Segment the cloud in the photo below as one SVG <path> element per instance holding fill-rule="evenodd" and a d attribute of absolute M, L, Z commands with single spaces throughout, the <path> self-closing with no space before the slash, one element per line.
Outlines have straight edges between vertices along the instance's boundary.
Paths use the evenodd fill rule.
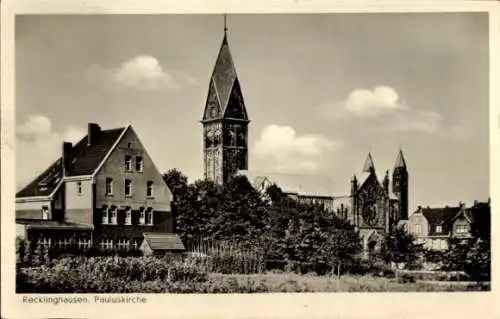
<path fill-rule="evenodd" d="M 288 126 L 269 125 L 262 130 L 260 137 L 254 145 L 254 154 L 256 158 L 266 163 L 266 166 L 270 166 L 279 171 L 314 171 L 318 169 L 322 156 L 326 153 L 339 149 L 343 145 L 342 141 L 330 141 L 325 136 L 317 134 L 307 134 L 299 136 L 292 127 Z"/>
<path fill-rule="evenodd" d="M 96 64 L 91 65 L 85 73 L 86 79 L 91 83 L 96 84 L 102 88 L 107 90 L 111 90 L 121 88 L 129 88 L 146 91 L 168 89 L 173 90 L 177 90 L 190 85 L 196 85 L 196 80 L 186 73 L 176 70 L 165 70 L 156 58 L 145 55 L 140 55 L 122 63 L 119 68 L 106 68 Z"/>
<path fill-rule="evenodd" d="M 62 149 L 62 142 L 67 141 L 76 143 L 87 133 L 83 130 L 72 126 L 66 128 L 61 131 L 54 131 L 50 119 L 42 115 L 32 115 L 22 124 L 17 126 L 16 131 L 16 181 L 17 187 L 24 186 L 44 170 L 61 155 Z"/>
<path fill-rule="evenodd" d="M 387 86 L 378 86 L 371 90 L 362 88 L 354 89 L 344 101 L 336 103 L 325 103 L 319 106 L 317 110 L 320 116 L 332 121 L 341 120 L 370 119 L 372 124 L 379 124 L 379 128 L 383 130 L 401 132 L 418 131 L 428 133 L 437 133 L 442 130 L 443 120 L 442 116 L 438 112 L 418 110 L 413 109 L 402 100 L 400 96 L 394 88 Z"/>

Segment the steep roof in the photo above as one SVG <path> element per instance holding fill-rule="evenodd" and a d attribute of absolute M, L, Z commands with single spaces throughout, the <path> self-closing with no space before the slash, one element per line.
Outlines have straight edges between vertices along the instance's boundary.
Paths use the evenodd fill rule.
<path fill-rule="evenodd" d="M 245 170 L 240 170 L 238 174 L 246 176 L 253 186 L 258 189 L 261 185 L 259 184 L 267 179 L 269 182 L 274 183 L 281 188 L 284 193 L 295 194 L 306 196 L 311 196 L 332 197 L 333 181 L 328 177 L 320 175 L 306 174 L 267 173 Z"/>
<path fill-rule="evenodd" d="M 144 233 L 143 235 L 149 247 L 153 250 L 185 250 L 185 247 L 180 238 L 177 234 L 167 233 Z"/>
<path fill-rule="evenodd" d="M 375 168 L 374 163 L 373 164 L 373 159 L 370 152 L 369 152 L 364 164 L 362 172 L 366 172 L 369 173 L 373 170 L 374 172 Z"/>
<path fill-rule="evenodd" d="M 92 145 L 88 145 L 88 135 L 82 138 L 76 145 L 72 147 L 70 152 L 72 160 L 67 171 L 67 176 L 74 176 L 91 175 L 96 170 L 127 127 L 114 129 L 98 131 L 92 139 Z M 60 157 L 45 171 L 38 176 L 31 182 L 17 193 L 16 197 L 48 196 L 57 188 L 63 176 L 62 157 Z"/>
<path fill-rule="evenodd" d="M 460 207 L 442 207 L 438 208 L 422 208 L 422 212 L 424 216 L 428 221 L 431 224 L 437 225 L 441 225 L 445 223 L 449 222 L 463 209 Z"/>
<path fill-rule="evenodd" d="M 400 149 L 395 162 L 395 168 L 406 168 L 406 164 L 402 150 Z"/>
<path fill-rule="evenodd" d="M 210 80 L 209 87 L 203 120 L 211 120 L 225 117 L 246 120 L 248 119 L 239 82 L 227 39 L 227 35 L 225 33 Z"/>

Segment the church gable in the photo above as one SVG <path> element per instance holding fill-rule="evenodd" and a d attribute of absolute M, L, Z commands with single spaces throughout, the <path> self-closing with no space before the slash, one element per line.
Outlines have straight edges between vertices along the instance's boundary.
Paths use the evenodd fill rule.
<path fill-rule="evenodd" d="M 238 79 L 236 77 L 228 102 L 228 104 L 225 111 L 224 116 L 226 118 L 238 119 L 247 120 L 247 116 L 243 98 L 241 90 Z"/>
<path fill-rule="evenodd" d="M 205 121 L 210 120 L 217 119 L 221 117 L 221 113 L 219 101 L 217 97 L 217 93 L 213 80 L 211 80 L 209 86 L 209 90 L 206 103 L 203 119 Z"/>
<path fill-rule="evenodd" d="M 373 172 L 368 176 L 364 182 L 360 187 L 358 191 L 358 195 L 364 195 L 369 197 L 375 199 L 383 195 L 384 195 L 384 191 L 377 178 L 376 174 Z"/>

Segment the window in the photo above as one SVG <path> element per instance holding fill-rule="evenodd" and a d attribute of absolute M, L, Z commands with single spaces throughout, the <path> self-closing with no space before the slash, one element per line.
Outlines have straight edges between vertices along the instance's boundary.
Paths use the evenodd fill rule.
<path fill-rule="evenodd" d="M 145 212 L 144 208 L 141 208 L 140 210 L 139 219 L 139 223 L 140 225 L 144 225 L 145 223 Z"/>
<path fill-rule="evenodd" d="M 128 148 L 131 149 L 132 147 L 132 143 L 128 143 Z"/>
<path fill-rule="evenodd" d="M 153 183 L 152 181 L 148 181 L 147 184 L 147 197 L 151 197 L 150 198 L 154 196 L 153 193 L 154 193 L 153 190 Z"/>
<path fill-rule="evenodd" d="M 422 234 L 422 225 L 418 224 L 414 224 L 412 228 L 413 228 L 412 231 L 415 234 Z"/>
<path fill-rule="evenodd" d="M 130 243 L 128 239 L 124 238 L 120 239 L 119 239 L 116 246 L 117 246 L 117 249 L 122 250 L 128 250 L 130 246 Z"/>
<path fill-rule="evenodd" d="M 70 240 L 67 238 L 63 238 L 65 239 L 59 239 L 55 241 L 54 242 L 55 247 L 61 248 L 65 248 L 70 245 Z"/>
<path fill-rule="evenodd" d="M 101 239 L 100 246 L 102 250 L 109 250 L 113 249 L 113 240 L 109 239 Z"/>
<path fill-rule="evenodd" d="M 102 212 L 102 224 L 104 225 L 109 223 L 108 207 L 107 209 L 107 207 L 103 207 Z"/>
<path fill-rule="evenodd" d="M 38 244 L 42 246 L 44 248 L 50 248 L 51 246 L 51 239 L 49 238 L 40 238 L 37 243 Z"/>
<path fill-rule="evenodd" d="M 132 225 L 132 213 L 131 208 L 127 208 L 127 210 L 125 212 L 125 225 Z"/>
<path fill-rule="evenodd" d="M 151 208 L 147 210 L 146 215 L 146 221 L 145 219 L 146 225 L 153 225 L 153 211 Z"/>
<path fill-rule="evenodd" d="M 458 225 L 456 229 L 456 232 L 459 234 L 464 234 L 468 233 L 468 229 L 467 225 Z"/>
<path fill-rule="evenodd" d="M 140 240 L 136 239 L 134 239 L 132 245 L 131 244 L 132 249 L 137 250 L 139 248 L 139 244 Z"/>
<path fill-rule="evenodd" d="M 47 206 L 43 206 L 42 209 L 42 219 L 44 220 L 48 220 L 49 218 L 49 210 Z"/>
<path fill-rule="evenodd" d="M 143 161 L 142 157 L 138 156 L 136 158 L 136 169 L 138 172 L 142 172 L 143 170 Z"/>
<path fill-rule="evenodd" d="M 91 242 L 89 238 L 79 238 L 77 243 L 79 251 L 80 250 L 86 250 L 90 248 L 91 246 Z"/>
<path fill-rule="evenodd" d="M 110 216 L 110 224 L 116 225 L 117 223 L 117 209 L 118 208 L 114 207 L 111 209 Z"/>
<path fill-rule="evenodd" d="M 112 195 L 113 193 L 113 182 L 112 178 L 107 178 L 106 181 L 106 195 Z"/>
<path fill-rule="evenodd" d="M 132 196 L 132 181 L 128 179 L 126 179 L 125 182 L 125 196 Z"/>
<path fill-rule="evenodd" d="M 126 155 L 125 158 L 125 169 L 127 172 L 131 172 L 132 170 L 132 157 L 128 155 Z"/>
<path fill-rule="evenodd" d="M 441 233 L 442 231 L 442 226 L 436 226 L 436 228 L 435 228 L 437 233 Z"/>
<path fill-rule="evenodd" d="M 76 187 L 77 185 L 77 195 L 82 195 L 82 182 L 77 182 Z"/>

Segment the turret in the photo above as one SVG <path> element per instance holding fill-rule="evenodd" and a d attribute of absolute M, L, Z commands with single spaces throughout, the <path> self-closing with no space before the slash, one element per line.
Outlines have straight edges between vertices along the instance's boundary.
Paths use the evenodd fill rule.
<path fill-rule="evenodd" d="M 396 196 L 398 200 L 399 213 L 398 215 L 399 219 L 408 219 L 408 173 L 406 163 L 403 154 L 402 150 L 400 149 L 395 162 L 394 170 L 393 174 L 392 185 L 393 191 Z"/>

